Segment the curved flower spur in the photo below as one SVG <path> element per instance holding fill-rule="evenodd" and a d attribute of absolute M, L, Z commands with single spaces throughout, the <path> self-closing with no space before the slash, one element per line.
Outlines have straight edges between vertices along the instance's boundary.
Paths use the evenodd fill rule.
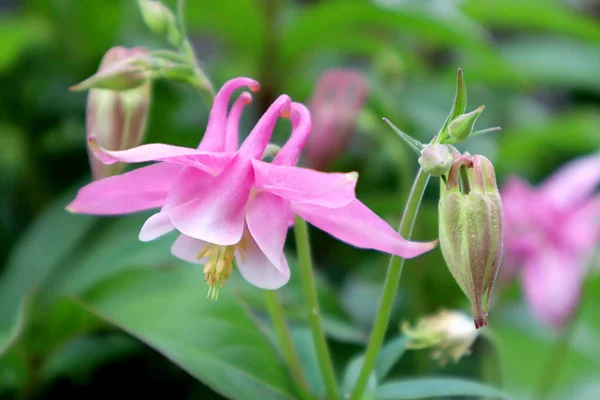
<path fill-rule="evenodd" d="M 255 286 L 266 289 L 277 289 L 289 280 L 289 268 L 282 250 L 293 211 L 334 236 L 356 246 L 381 250 L 407 257 L 415 257 L 433 248 L 435 243 L 409 243 L 355 198 L 356 173 L 324 173 L 294 166 L 310 129 L 310 116 L 304 107 L 283 94 L 274 102 L 260 119 L 241 146 L 237 149 L 238 124 L 242 108 L 250 102 L 250 94 L 242 93 L 227 116 L 227 106 L 234 91 L 245 86 L 258 91 L 258 83 L 248 78 L 236 78 L 226 83 L 216 95 L 204 137 L 197 149 L 160 144 L 150 144 L 123 151 L 109 151 L 99 147 L 94 138 L 90 138 L 89 143 L 97 157 L 104 163 L 158 161 L 152 165 L 94 182 L 82 188 L 67 209 L 77 213 L 105 215 L 123 214 L 160 207 L 160 211 L 149 218 L 141 229 L 140 240 L 149 241 L 174 230 L 181 232 L 171 251 L 176 257 L 203 265 L 210 296 L 216 299 L 219 289 L 232 274 L 234 260 L 244 278 Z M 291 138 L 271 164 L 261 161 L 278 117 L 289 117 L 293 109 L 294 130 Z"/>

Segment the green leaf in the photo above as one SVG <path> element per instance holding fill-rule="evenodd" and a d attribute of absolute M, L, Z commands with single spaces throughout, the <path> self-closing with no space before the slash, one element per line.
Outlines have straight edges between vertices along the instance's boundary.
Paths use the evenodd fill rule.
<path fill-rule="evenodd" d="M 364 361 L 364 354 L 352 359 L 346 367 L 342 381 L 342 388 L 345 393 L 352 393 L 361 371 Z M 374 372 L 371 372 L 363 397 L 363 400 L 372 399 L 378 384 L 377 378 Z"/>
<path fill-rule="evenodd" d="M 406 346 L 410 339 L 405 336 L 401 335 L 387 342 L 383 347 L 376 361 L 375 367 L 375 371 L 379 381 L 383 381 L 395 364 L 399 361 L 406 351 Z"/>
<path fill-rule="evenodd" d="M 319 397 L 323 397 L 325 394 L 325 385 L 322 377 L 311 331 L 307 328 L 296 328 L 291 331 L 291 335 L 305 376 L 308 382 L 311 392 L 315 394 Z"/>
<path fill-rule="evenodd" d="M 74 193 L 70 192 L 61 197 L 32 224 L 19 240 L 9 258 L 3 275 L 0 280 L 0 330 L 13 325 L 24 298 L 34 289 L 38 288 L 57 270 L 73 251 L 83 241 L 95 222 L 95 218 L 70 214 L 63 208 L 72 197 Z"/>
<path fill-rule="evenodd" d="M 477 0 L 467 0 L 461 7 L 465 13 L 487 26 L 503 28 L 520 28 L 541 30 L 571 35 L 600 42 L 600 27 L 595 20 L 574 10 L 555 2 L 544 0 L 530 0 L 526 1 L 516 0 L 492 0 L 484 2 Z"/>
<path fill-rule="evenodd" d="M 52 283 L 54 289 L 62 295 L 75 295 L 81 293 L 113 275 L 121 272 L 126 269 L 143 267 L 148 268 L 168 267 L 183 263 L 171 254 L 170 248 L 176 236 L 166 235 L 149 243 L 140 241 L 138 237 L 141 227 L 150 214 L 144 213 L 136 215 L 114 218 L 110 225 L 95 234 L 94 240 L 89 242 L 85 252 L 81 257 L 73 262 L 69 269 L 56 278 Z"/>
<path fill-rule="evenodd" d="M 395 364 L 402 356 L 406 349 L 406 345 L 409 339 L 403 336 L 399 336 L 386 343 L 381 350 L 377 358 L 374 371 L 370 375 L 366 391 L 366 395 L 371 396 L 374 392 L 379 382 L 382 382 Z M 345 371 L 343 381 L 343 387 L 346 392 L 350 393 L 355 385 L 364 362 L 364 353 L 351 360 Z"/>
<path fill-rule="evenodd" d="M 287 29 L 283 33 L 283 42 L 282 55 L 283 65 L 290 67 L 301 57 L 308 52 L 314 51 L 316 46 L 320 46 L 323 38 L 330 40 L 332 36 L 347 37 L 347 33 L 359 31 L 364 34 L 369 35 L 369 27 L 377 27 L 372 34 L 382 40 L 381 29 L 386 29 L 390 32 L 406 32 L 425 40 L 439 44 L 486 52 L 492 51 L 486 42 L 487 38 L 486 32 L 476 24 L 466 24 L 463 17 L 460 24 L 450 15 L 438 15 L 420 7 L 404 6 L 394 10 L 386 10 L 368 2 L 356 0 L 339 0 L 319 3 L 310 7 L 306 7 L 293 22 L 287 25 Z"/>
<path fill-rule="evenodd" d="M 416 379 L 412 380 L 396 381 L 383 385 L 377 389 L 375 399 L 378 400 L 393 400 L 439 398 L 455 396 L 472 396 L 503 399 L 511 399 L 512 397 L 499 389 L 479 383 L 456 378 L 428 378 L 424 379 Z"/>
<path fill-rule="evenodd" d="M 17 313 L 13 315 L 13 321 L 0 327 L 0 356 L 1 358 L 4 354 L 18 338 L 23 331 L 26 321 L 27 310 L 30 297 L 27 297 L 22 300 Z"/>
<path fill-rule="evenodd" d="M 44 382 L 49 382 L 59 377 L 66 376 L 79 381 L 93 376 L 93 373 L 100 365 L 122 359 L 139 350 L 142 345 L 134 339 L 120 334 L 107 334 L 109 335 L 89 336 L 83 336 L 77 337 L 67 342 L 59 349 L 50 356 L 44 363 L 40 374 Z"/>
<path fill-rule="evenodd" d="M 111 323 L 121 328 L 157 350 L 189 373 L 223 395 L 233 399 L 291 399 L 295 397 L 291 389 L 291 384 L 280 359 L 244 307 L 237 302 L 225 286 L 217 302 L 206 299 L 202 268 L 190 265 L 183 268 L 153 271 L 146 270 L 126 271 L 100 284 L 81 299 L 84 307 Z"/>
<path fill-rule="evenodd" d="M 600 75 L 597 67 L 600 63 L 600 45 L 584 43 L 569 39 L 549 37 L 539 37 L 535 38 L 521 38 L 502 43 L 499 47 L 506 60 L 531 84 L 565 88 L 575 87 L 588 90 L 591 88 L 600 91 Z"/>
<path fill-rule="evenodd" d="M 28 19 L 4 15 L 0 19 L 0 36 L 2 39 L 2 50 L 0 53 L 0 73 L 13 66 L 18 60 L 20 56 L 32 47 L 49 40 L 50 36 L 50 28 L 40 20 L 29 18 Z"/>

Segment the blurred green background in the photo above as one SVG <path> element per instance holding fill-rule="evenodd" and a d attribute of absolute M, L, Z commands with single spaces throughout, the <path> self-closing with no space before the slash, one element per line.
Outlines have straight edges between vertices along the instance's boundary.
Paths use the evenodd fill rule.
<path fill-rule="evenodd" d="M 245 398 L 243 384 L 258 398 L 288 398 L 271 387 L 288 387 L 279 359 L 252 320 L 266 321 L 262 293 L 236 278 L 224 288 L 217 304 L 206 299 L 201 269 L 176 260 L 169 252 L 172 236 L 148 244 L 136 241 L 146 214 L 119 218 L 97 218 L 67 214 L 63 207 L 90 178 L 85 142 L 85 93 L 71 93 L 66 88 L 94 74 L 103 54 L 114 45 L 168 48 L 168 44 L 147 30 L 134 0 L 0 0 L 0 398 L 138 398 L 163 395 L 172 398 Z M 360 71 L 369 81 L 369 95 L 348 148 L 329 169 L 360 172 L 358 197 L 396 226 L 417 165 L 415 157 L 379 119 L 384 116 L 423 142 L 437 133 L 450 108 L 457 66 L 464 70 L 469 90 L 469 110 L 486 105 L 477 127 L 502 126 L 502 132 L 478 137 L 458 148 L 485 155 L 495 163 L 500 185 L 509 175 L 520 175 L 535 184 L 567 160 L 600 149 L 600 3 L 592 0 L 381 0 L 377 1 L 187 0 L 186 25 L 203 69 L 217 87 L 235 76 L 248 76 L 260 80 L 262 89 L 242 120 L 246 132 L 275 97 L 286 92 L 296 101 L 308 102 L 320 75 L 329 68 L 352 68 Z M 539 379 L 557 335 L 537 322 L 524 305 L 519 284 L 502 284 L 490 316 L 489 333 L 476 340 L 472 355 L 444 367 L 430 360 L 426 351 L 408 353 L 394 369 L 393 376 L 460 376 L 500 386 L 518 398 L 527 398 Z M 388 256 L 354 249 L 312 229 L 313 254 L 320 273 L 320 295 L 338 369 L 363 349 L 376 309 Z M 556 399 L 599 399 L 600 349 L 600 283 L 592 273 L 582 315 L 554 393 Z M 390 335 L 399 332 L 399 323 L 444 308 L 469 309 L 437 250 L 406 264 Z M 150 118 L 145 141 L 195 146 L 203 134 L 208 110 L 200 95 L 189 87 L 159 80 L 154 84 Z M 304 364 L 316 374 L 297 276 L 282 291 L 299 347 L 306 349 Z M 437 237 L 437 185 L 431 181 L 416 227 L 415 239 L 431 240 Z M 274 141 L 284 143 L 289 127 L 280 126 Z M 290 236 L 288 253 L 292 267 L 294 250 Z M 322 390 L 322 383 L 314 376 L 314 384 Z"/>

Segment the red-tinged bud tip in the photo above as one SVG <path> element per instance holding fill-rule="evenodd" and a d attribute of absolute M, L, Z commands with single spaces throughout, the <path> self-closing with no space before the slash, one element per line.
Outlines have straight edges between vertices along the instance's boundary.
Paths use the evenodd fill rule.
<path fill-rule="evenodd" d="M 253 92 L 258 92 L 260 89 L 260 85 L 257 81 L 257 83 L 255 83 L 249 86 L 249 89 Z"/>
<path fill-rule="evenodd" d="M 251 104 L 253 99 L 252 98 L 251 94 L 247 92 L 243 92 L 240 96 L 239 98 L 240 98 L 244 105 L 247 105 Z"/>
<path fill-rule="evenodd" d="M 280 117 L 285 118 L 290 118 L 291 114 L 291 105 L 287 105 L 281 110 L 280 115 Z"/>

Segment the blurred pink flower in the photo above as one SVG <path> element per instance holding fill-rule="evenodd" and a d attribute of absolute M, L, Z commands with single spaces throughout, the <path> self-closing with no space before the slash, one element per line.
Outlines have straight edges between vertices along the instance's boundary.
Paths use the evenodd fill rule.
<path fill-rule="evenodd" d="M 321 75 L 309 104 L 309 108 L 313 119 L 312 132 L 306 144 L 306 155 L 310 167 L 318 169 L 326 169 L 344 150 L 352 134 L 361 108 L 364 103 L 368 89 L 367 79 L 357 71 L 349 70 L 338 70 L 334 69 L 327 71 Z"/>
<path fill-rule="evenodd" d="M 521 275 L 527 302 L 537 316 L 544 322 L 558 329 L 568 322 L 579 301 L 582 284 L 588 263 L 600 239 L 600 196 L 593 193 L 600 182 L 600 154 L 594 154 L 568 163 L 548 178 L 536 189 L 517 177 L 509 179 L 502 191 L 502 199 L 504 206 L 505 238 L 505 258 L 504 273 Z"/>
<path fill-rule="evenodd" d="M 243 92 L 227 116 L 227 106 L 233 91 L 243 86 L 258 89 L 258 83 L 248 78 L 237 78 L 226 83 L 216 96 L 204 137 L 197 150 L 163 144 L 150 144 L 123 151 L 109 151 L 99 147 L 93 137 L 90 144 L 97 157 L 105 163 L 158 161 L 158 163 L 123 174 L 91 183 L 80 190 L 76 198 L 67 208 L 72 212 L 102 215 L 121 214 L 161 207 L 160 211 L 149 218 L 141 229 L 140 240 L 149 241 L 174 230 L 181 232 L 171 249 L 174 255 L 187 261 L 205 265 L 204 270 L 213 298 L 231 273 L 234 259 L 241 273 L 247 281 L 261 288 L 276 289 L 288 281 L 290 272 L 283 251 L 287 231 L 294 212 L 340 239 L 357 246 L 377 249 L 410 258 L 432 249 L 436 243 L 418 243 L 406 241 L 378 217 L 356 200 L 354 191 L 357 178 L 357 173 L 324 173 L 294 166 L 310 128 L 310 116 L 305 107 L 282 94 L 266 111 L 238 150 L 238 123 L 243 106 L 249 103 L 250 95 Z M 291 138 L 271 164 L 260 161 L 279 116 L 288 117 L 293 110 L 293 129 Z"/>

